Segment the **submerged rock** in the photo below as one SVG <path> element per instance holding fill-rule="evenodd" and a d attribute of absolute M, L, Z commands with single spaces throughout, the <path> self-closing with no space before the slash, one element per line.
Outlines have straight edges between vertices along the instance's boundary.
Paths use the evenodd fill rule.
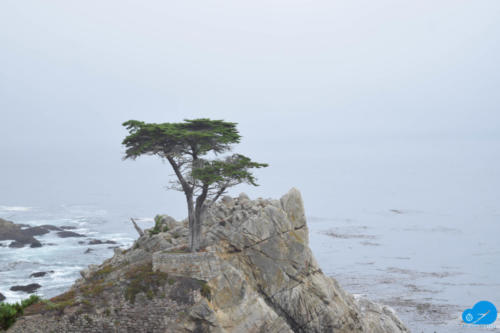
<path fill-rule="evenodd" d="M 117 244 L 117 242 L 110 240 L 104 240 L 106 241 L 95 239 L 91 239 L 90 241 L 89 239 L 88 245 L 93 245 L 110 244 Z"/>
<path fill-rule="evenodd" d="M 86 236 L 75 232 L 69 231 L 60 231 L 56 233 L 59 237 L 63 238 L 76 237 L 84 237 Z"/>
<path fill-rule="evenodd" d="M 11 248 L 21 248 L 25 246 L 26 244 L 22 242 L 16 241 L 14 241 L 9 244 L 10 249 Z"/>
<path fill-rule="evenodd" d="M 50 273 L 54 273 L 54 271 L 49 271 L 47 272 L 35 272 L 29 275 L 31 276 L 28 277 L 32 278 L 36 278 L 43 277 Z"/>
<path fill-rule="evenodd" d="M 30 244 L 30 247 L 33 248 L 37 248 L 42 247 L 42 245 L 39 241 L 35 239 L 35 241 Z"/>
<path fill-rule="evenodd" d="M 250 200 L 245 194 L 233 199 L 226 198 L 206 211 L 204 218 L 202 251 L 195 253 L 187 253 L 188 237 L 186 222 L 169 221 L 168 231 L 146 232 L 126 251 L 116 250 L 114 256 L 99 266 L 93 265 L 81 272 L 82 278 L 66 293 L 51 300 L 54 305 L 50 307 L 40 303 L 26 309 L 25 313 L 8 332 L 42 332 L 59 331 L 82 332 L 257 332 L 275 333 L 288 332 L 334 332 L 399 333 L 408 331 L 391 309 L 362 298 L 356 298 L 344 291 L 335 280 L 323 274 L 308 245 L 308 232 L 301 194 L 293 189 L 279 200 Z"/>
<path fill-rule="evenodd" d="M 65 230 L 74 230 L 78 228 L 74 226 L 73 226 L 61 226 L 60 229 Z"/>
<path fill-rule="evenodd" d="M 22 286 L 20 285 L 11 287 L 10 290 L 13 291 L 22 291 L 28 293 L 33 293 L 38 289 L 42 286 L 41 285 L 37 283 L 34 283 L 30 284 Z"/>

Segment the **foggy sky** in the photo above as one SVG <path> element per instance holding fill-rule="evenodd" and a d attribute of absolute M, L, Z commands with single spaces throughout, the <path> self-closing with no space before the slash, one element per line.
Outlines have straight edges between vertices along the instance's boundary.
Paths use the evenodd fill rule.
<path fill-rule="evenodd" d="M 55 1 L 2 0 L 0 8 L 0 205 L 40 205 L 66 203 L 118 202 L 131 205 L 150 205 L 152 210 L 163 208 L 178 216 L 186 213 L 181 194 L 164 191 L 171 171 L 157 159 L 144 158 L 134 162 L 120 160 L 123 152 L 121 141 L 126 134 L 120 123 L 132 118 L 152 122 L 180 121 L 185 118 L 207 117 L 237 122 L 244 141 L 234 150 L 271 165 L 257 173 L 261 186 L 253 189 L 242 185 L 233 192 L 247 191 L 254 196 L 277 197 L 294 185 L 302 190 L 311 214 L 328 215 L 331 204 L 368 207 L 372 200 L 386 208 L 400 205 L 457 207 L 466 202 L 476 208 L 485 206 L 498 211 L 500 155 L 500 1 L 367 1 L 258 1 Z"/>

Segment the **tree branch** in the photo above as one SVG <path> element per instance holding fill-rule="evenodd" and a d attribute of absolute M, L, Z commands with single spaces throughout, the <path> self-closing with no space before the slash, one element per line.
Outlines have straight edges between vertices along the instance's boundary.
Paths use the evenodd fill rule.
<path fill-rule="evenodd" d="M 132 224 L 133 222 L 134 227 L 139 234 L 141 236 L 145 235 L 144 234 L 143 230 L 138 226 L 133 218 L 131 218 Z"/>
<path fill-rule="evenodd" d="M 174 170 L 175 173 L 186 195 L 190 194 L 192 193 L 192 189 L 188 184 L 184 178 L 181 172 L 178 164 L 177 164 L 172 156 L 166 156 L 167 159 L 171 165 Z"/>
<path fill-rule="evenodd" d="M 226 186 L 222 186 L 218 192 L 216 194 L 213 200 L 212 199 L 212 203 L 215 203 L 220 196 L 225 192 L 227 188 Z"/>

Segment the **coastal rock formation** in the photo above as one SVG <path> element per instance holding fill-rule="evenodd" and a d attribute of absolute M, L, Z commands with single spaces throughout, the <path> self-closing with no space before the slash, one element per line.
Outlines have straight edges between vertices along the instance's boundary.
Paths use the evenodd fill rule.
<path fill-rule="evenodd" d="M 187 222 L 178 222 L 167 216 L 158 217 L 155 229 L 146 231 L 129 250 L 115 249 L 115 255 L 99 266 L 92 265 L 81 273 L 82 277 L 69 291 L 46 302 L 32 305 L 8 332 L 256 332 L 341 332 L 398 333 L 408 331 L 391 309 L 362 298 L 356 298 L 344 291 L 335 280 L 323 274 L 308 246 L 308 232 L 301 194 L 293 188 L 279 200 L 249 199 L 245 194 L 235 198 L 226 197 L 205 212 L 202 250 L 196 254 L 187 252 Z"/>
<path fill-rule="evenodd" d="M 38 247 L 42 245 L 36 240 L 33 236 L 42 232 L 41 228 L 34 228 L 22 229 L 21 226 L 9 221 L 0 218 L 0 241 L 7 240 L 12 240 L 9 246 L 13 248 L 19 248 L 29 244 L 33 247 Z"/>

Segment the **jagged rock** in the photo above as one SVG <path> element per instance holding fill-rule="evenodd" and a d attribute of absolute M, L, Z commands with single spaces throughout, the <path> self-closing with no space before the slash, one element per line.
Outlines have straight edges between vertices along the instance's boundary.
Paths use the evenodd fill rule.
<path fill-rule="evenodd" d="M 33 293 L 42 286 L 37 283 L 33 283 L 31 284 L 30 284 L 22 286 L 20 285 L 11 287 L 10 290 L 13 291 L 22 291 L 28 293 Z"/>
<path fill-rule="evenodd" d="M 292 189 L 279 200 L 250 199 L 243 193 L 236 199 L 223 198 L 220 203 L 209 208 L 204 217 L 202 250 L 197 253 L 187 253 L 188 233 L 186 222 L 170 221 L 168 231 L 145 232 L 130 249 L 115 251 L 115 255 L 100 266 L 92 266 L 81 272 L 83 279 L 78 280 L 69 292 L 58 297 L 69 305 L 58 311 L 39 305 L 26 309 L 25 314 L 8 332 L 40 332 L 57 331 L 80 332 L 214 332 L 221 333 L 258 332 L 279 333 L 283 332 L 400 333 L 408 331 L 390 308 L 351 295 L 345 292 L 334 279 L 323 275 L 308 245 L 308 232 L 302 199 L 298 190 Z M 57 305 L 57 297 L 51 301 Z"/>
<path fill-rule="evenodd" d="M 26 245 L 35 243 L 38 241 L 30 234 L 30 230 L 26 231 L 27 229 L 23 230 L 21 226 L 9 221 L 0 218 L 0 241 L 5 240 L 10 240 L 14 241 L 10 243 L 9 247 L 14 248 L 20 248 Z"/>
<path fill-rule="evenodd" d="M 1 292 L 0 295 L 0 302 L 4 301 L 6 298 Z"/>

